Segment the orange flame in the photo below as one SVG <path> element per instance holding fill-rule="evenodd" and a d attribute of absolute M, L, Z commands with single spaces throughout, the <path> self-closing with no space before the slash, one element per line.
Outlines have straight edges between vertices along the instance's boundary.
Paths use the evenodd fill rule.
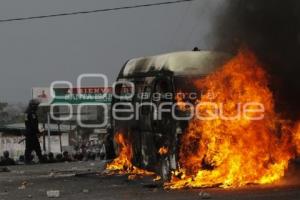
<path fill-rule="evenodd" d="M 296 125 L 293 131 L 294 133 L 294 142 L 296 146 L 298 156 L 299 154 L 300 156 L 300 120 Z"/>
<path fill-rule="evenodd" d="M 160 155 L 164 155 L 168 153 L 168 148 L 166 147 L 161 147 L 158 152 Z"/>
<path fill-rule="evenodd" d="M 290 134 L 282 130 L 278 130 L 278 122 L 274 107 L 273 97 L 268 85 L 266 74 L 254 55 L 249 50 L 241 50 L 237 55 L 216 72 L 202 79 L 195 82 L 197 88 L 204 92 L 201 98 L 197 102 L 213 102 L 218 105 L 218 113 L 229 118 L 239 116 L 239 117 L 233 120 L 225 120 L 220 117 L 209 120 L 201 120 L 196 117 L 190 121 L 189 126 L 181 141 L 180 154 L 180 163 L 181 167 L 178 171 L 174 172 L 170 182 L 165 184 L 166 187 L 173 189 L 187 187 L 209 187 L 213 186 L 228 187 L 237 187 L 252 183 L 255 184 L 264 184 L 271 183 L 283 177 L 289 161 L 293 156 L 291 149 Z M 239 104 L 244 105 L 250 102 L 254 102 L 259 103 L 264 106 L 264 117 L 259 120 L 250 120 L 249 117 L 257 117 L 261 114 L 256 106 L 249 106 L 253 110 L 247 112 L 247 116 L 242 115 L 238 116 Z M 206 104 L 202 104 L 197 111 L 203 116 L 210 115 L 215 112 L 213 106 Z"/>
<path fill-rule="evenodd" d="M 120 133 L 116 133 L 114 138 L 116 143 L 119 145 L 119 156 L 110 163 L 107 165 L 106 169 L 113 171 L 120 171 L 121 173 L 125 173 L 131 170 L 132 166 L 133 167 L 131 162 L 132 156 L 132 150 L 131 146 L 127 140 L 125 138 L 124 134 Z"/>
<path fill-rule="evenodd" d="M 296 151 L 300 156 L 300 120 L 294 127 L 292 122 L 281 120 L 274 110 L 273 96 L 268 87 L 267 75 L 253 53 L 247 50 L 241 50 L 237 55 L 216 72 L 202 79 L 195 82 L 196 87 L 202 92 L 202 96 L 198 99 L 197 103 L 206 102 L 212 102 L 218 105 L 216 113 L 215 107 L 210 104 L 203 104 L 195 110 L 203 116 L 209 116 L 217 114 L 217 118 L 206 120 L 202 120 L 196 117 L 190 121 L 188 128 L 182 138 L 179 155 L 180 168 L 172 173 L 171 181 L 165 184 L 165 188 L 176 189 L 187 187 L 209 187 L 213 186 L 228 187 L 237 187 L 249 184 L 263 184 L 272 183 L 282 178 L 288 166 L 289 160 L 296 156 Z M 139 176 L 155 174 L 133 166 L 131 161 L 133 155 L 131 143 L 123 133 L 117 133 L 114 138 L 119 147 L 119 156 L 107 165 L 107 169 L 117 174 L 129 174 L 128 179 L 133 179 Z M 260 103 L 264 108 L 263 117 L 259 120 L 250 120 L 249 117 L 257 117 L 261 115 L 260 108 L 255 105 L 248 105 L 245 116 L 238 111 L 246 112 L 243 106 L 250 102 Z M 181 95 L 176 97 L 178 107 L 185 111 L 187 106 Z M 162 155 L 168 152 L 167 148 L 161 147 L 158 152 Z M 153 180 L 160 180 L 160 175 Z"/>
<path fill-rule="evenodd" d="M 175 100 L 177 104 L 178 109 L 183 111 L 187 111 L 186 103 L 184 99 L 184 93 L 180 91 L 178 92 L 177 92 L 175 96 Z"/>
<path fill-rule="evenodd" d="M 161 180 L 161 176 L 156 176 L 153 180 L 154 182 L 159 181 Z"/>
<path fill-rule="evenodd" d="M 128 179 L 131 180 L 144 175 L 154 175 L 154 173 L 135 167 L 131 162 L 133 154 L 132 153 L 132 146 L 128 139 L 127 139 L 123 133 L 117 133 L 114 138 L 116 143 L 118 144 L 119 152 L 119 153 L 118 157 L 113 160 L 112 162 L 107 164 L 106 169 L 116 173 L 119 174 L 129 174 Z"/>

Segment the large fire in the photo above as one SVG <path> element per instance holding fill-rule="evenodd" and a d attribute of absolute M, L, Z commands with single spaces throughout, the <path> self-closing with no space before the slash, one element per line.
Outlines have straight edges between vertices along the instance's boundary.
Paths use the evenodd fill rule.
<path fill-rule="evenodd" d="M 207 120 L 195 116 L 191 121 L 181 140 L 179 155 L 179 169 L 173 172 L 170 182 L 164 184 L 166 188 L 175 189 L 190 187 L 209 187 L 218 186 L 226 188 L 243 186 L 249 184 L 263 184 L 272 183 L 284 176 L 290 160 L 296 156 L 296 152 L 300 153 L 300 122 L 295 125 L 282 119 L 274 110 L 274 102 L 272 93 L 268 87 L 267 75 L 253 53 L 248 50 L 241 50 L 235 57 L 230 60 L 222 67 L 214 73 L 195 82 L 196 88 L 201 91 L 202 97 L 196 102 L 202 105 L 197 107 L 196 112 L 203 117 L 214 117 Z M 134 167 L 131 161 L 133 154 L 131 144 L 124 134 L 118 132 L 115 136 L 115 140 L 119 147 L 119 156 L 107 165 L 107 169 L 120 174 L 143 175 L 153 175 L 153 173 Z M 177 100 L 181 109 L 186 110 L 183 98 L 179 96 Z M 163 147 L 158 152 L 163 155 L 169 151 Z"/>
<path fill-rule="evenodd" d="M 292 136 L 290 132 L 284 129 L 284 122 L 279 121 L 278 117 L 274 111 L 274 105 L 272 93 L 268 88 L 268 83 L 266 74 L 254 55 L 249 50 L 241 50 L 237 55 L 216 72 L 202 79 L 195 82 L 197 88 L 202 91 L 202 97 L 197 102 L 212 102 L 218 106 L 217 111 L 219 117 L 208 120 L 201 120 L 196 117 L 190 121 L 188 128 L 181 141 L 180 154 L 180 169 L 173 174 L 170 183 L 166 183 L 166 187 L 173 189 L 187 187 L 210 187 L 214 186 L 227 187 L 237 187 L 252 183 L 253 184 L 262 184 L 271 183 L 283 177 L 284 173 L 288 166 L 289 160 L 294 156 L 291 142 Z M 211 116 L 215 111 L 216 107 L 211 104 L 203 104 L 197 108 L 197 112 L 204 116 Z M 263 118 L 255 120 L 249 117 L 261 117 L 261 107 L 256 107 L 257 103 L 264 106 Z M 244 115 L 243 105 L 246 105 L 250 102 L 256 102 L 248 106 L 252 111 L 247 110 L 247 115 Z"/>

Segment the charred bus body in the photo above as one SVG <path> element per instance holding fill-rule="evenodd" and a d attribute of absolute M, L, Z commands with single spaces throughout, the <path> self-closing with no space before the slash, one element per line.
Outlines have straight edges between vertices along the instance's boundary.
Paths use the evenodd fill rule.
<path fill-rule="evenodd" d="M 178 167 L 178 151 L 180 138 L 188 124 L 188 119 L 182 120 L 183 117 L 189 115 L 186 111 L 172 105 L 176 104 L 178 94 L 180 93 L 182 100 L 191 102 L 197 99 L 201 96 L 200 92 L 196 90 L 193 83 L 195 79 L 199 79 L 214 71 L 231 57 L 227 54 L 209 51 L 188 51 L 184 52 L 178 52 L 149 57 L 136 58 L 128 61 L 121 70 L 115 86 L 115 91 L 120 98 L 113 97 L 112 102 L 112 133 L 122 132 L 130 141 L 133 153 L 132 158 L 132 162 L 135 166 L 160 173 L 163 179 L 168 179 L 171 171 Z M 126 93 L 131 93 L 127 97 L 121 98 Z M 182 118 L 179 121 L 174 115 Z M 127 90 L 133 87 L 134 89 L 130 92 Z"/>

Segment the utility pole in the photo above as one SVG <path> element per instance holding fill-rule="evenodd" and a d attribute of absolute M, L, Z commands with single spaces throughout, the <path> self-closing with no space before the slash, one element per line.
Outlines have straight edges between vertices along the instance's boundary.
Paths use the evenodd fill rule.
<path fill-rule="evenodd" d="M 48 153 L 52 152 L 51 151 L 51 137 L 50 122 L 50 114 L 48 111 L 47 116 L 47 120 L 48 134 Z"/>

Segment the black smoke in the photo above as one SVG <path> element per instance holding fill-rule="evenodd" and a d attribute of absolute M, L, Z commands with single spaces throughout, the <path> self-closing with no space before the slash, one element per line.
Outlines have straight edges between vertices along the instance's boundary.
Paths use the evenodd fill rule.
<path fill-rule="evenodd" d="M 276 109 L 295 118 L 300 117 L 300 43 L 300 0 L 226 0 L 227 4 L 219 12 L 217 19 L 215 28 L 216 38 L 216 47 L 218 50 L 235 52 L 244 44 L 254 51 L 260 60 L 264 65 L 270 76 L 270 87 L 273 91 L 276 99 Z"/>

